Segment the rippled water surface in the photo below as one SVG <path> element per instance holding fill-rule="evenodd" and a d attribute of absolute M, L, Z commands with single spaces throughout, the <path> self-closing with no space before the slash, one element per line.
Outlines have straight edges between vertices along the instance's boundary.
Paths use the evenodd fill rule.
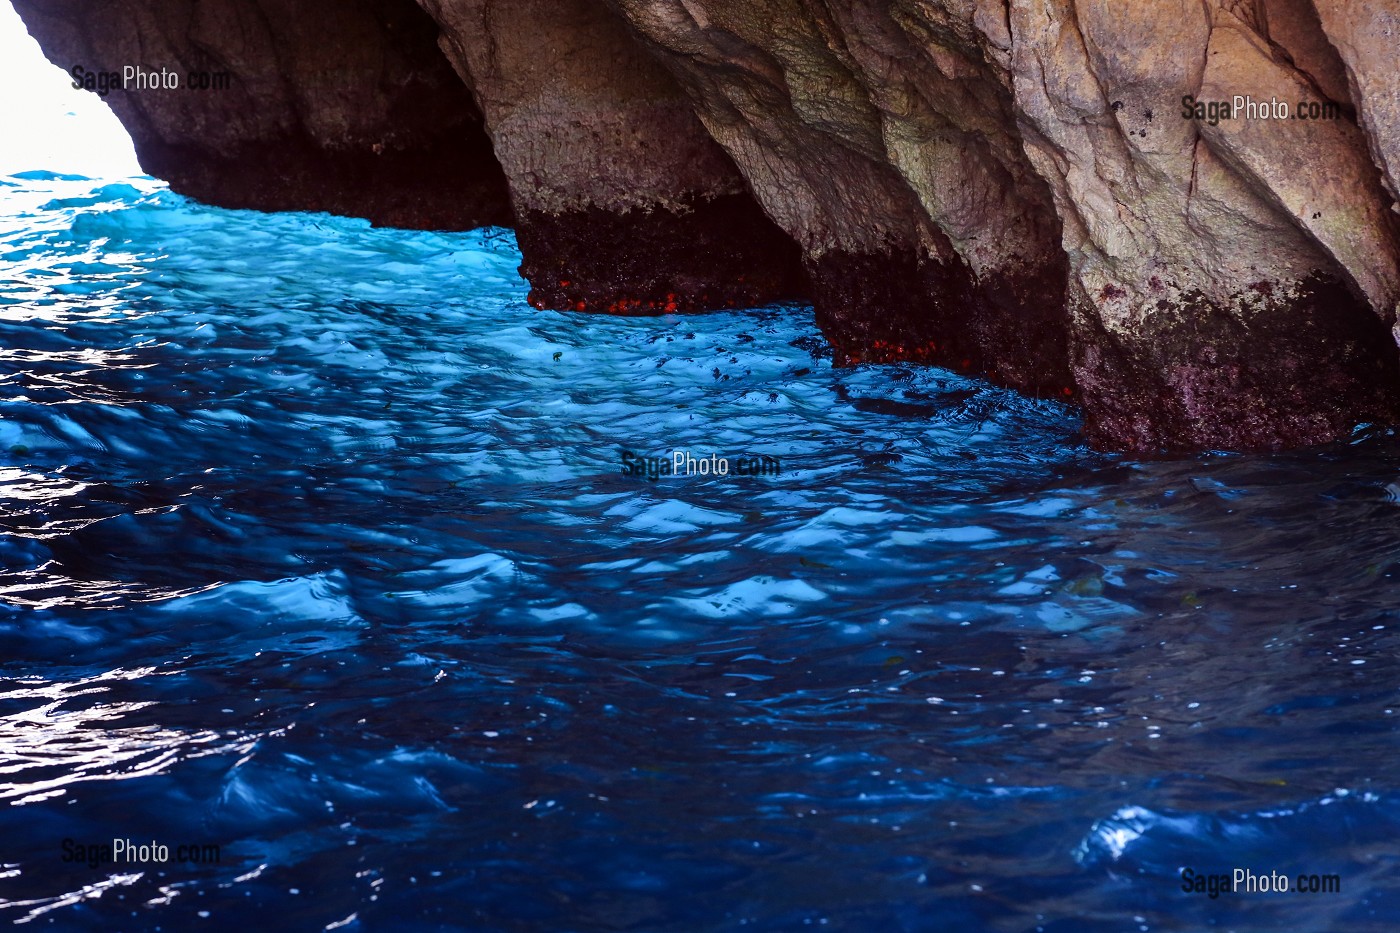
<path fill-rule="evenodd" d="M 108 183 L 34 173 L 0 183 L 0 828 L 0 917 L 52 929 L 689 930 L 1393 930 L 1400 924 L 1400 639 L 1400 442 L 1377 431 L 1323 452 L 1137 463 L 1086 450 L 1073 411 L 929 369 L 833 369 L 806 307 L 637 321 L 531 310 L 509 231 L 446 235 L 374 229 L 355 219 L 214 210 L 143 180 Z M 1339 894 L 1186 895 L 1179 872 L 1239 868 L 1339 875 Z M 622 452 L 663 458 L 679 447 L 699 456 L 778 458 L 779 476 L 626 477 Z M 170 863 L 88 865 L 63 847 L 118 839 L 169 845 Z M 181 844 L 219 846 L 217 864 L 178 863 Z"/>

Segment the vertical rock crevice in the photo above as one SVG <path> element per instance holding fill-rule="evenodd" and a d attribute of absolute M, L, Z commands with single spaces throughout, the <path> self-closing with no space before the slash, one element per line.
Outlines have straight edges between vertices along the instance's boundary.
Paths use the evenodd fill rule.
<path fill-rule="evenodd" d="M 1028 392 L 1063 395 L 1070 386 L 1064 293 L 1066 268 L 1058 248 L 1058 224 L 1043 186 L 1016 153 L 1014 134 L 1003 131 L 995 113 L 1006 108 L 1002 91 L 979 80 L 977 62 L 956 50 L 937 55 L 897 22 L 889 4 L 774 0 L 762 3 L 613 0 L 686 88 L 711 134 L 730 153 L 765 210 L 802 245 L 819 321 L 842 361 L 919 360 L 977 373 Z"/>
<path fill-rule="evenodd" d="M 1391 421 L 1396 415 L 1396 352 L 1384 329 L 1393 318 L 1397 240 L 1359 136 L 1346 120 L 1305 121 L 1252 118 L 1208 121 L 1183 111 L 1183 100 L 1231 102 L 1237 93 L 1259 103 L 1308 99 L 1314 84 L 1269 48 L 1260 4 L 1243 2 L 1113 4 L 1100 0 L 1018 0 L 1011 4 L 1013 40 L 1007 62 L 1027 157 L 1052 190 L 1071 267 L 1075 372 L 1085 406 L 1087 433 L 1098 445 L 1147 452 L 1211 449 L 1268 449 L 1321 442 L 1344 436 L 1357 420 Z"/>
<path fill-rule="evenodd" d="M 1361 3 L 1338 0 L 1311 0 L 1313 16 L 1340 61 L 1358 124 L 1364 134 L 1370 155 L 1380 174 L 1382 183 L 1389 196 L 1391 212 L 1400 213 L 1400 145 L 1400 69 L 1396 68 L 1395 51 L 1400 45 L 1400 9 L 1392 3 Z M 1306 0 L 1291 0 L 1300 5 Z"/>
<path fill-rule="evenodd" d="M 421 0 L 442 28 L 442 47 L 477 100 L 510 186 L 531 300 L 535 307 L 640 314 L 756 305 L 805 292 L 795 245 L 758 208 L 729 158 L 704 130 L 686 97 L 604 5 L 587 0 Z"/>

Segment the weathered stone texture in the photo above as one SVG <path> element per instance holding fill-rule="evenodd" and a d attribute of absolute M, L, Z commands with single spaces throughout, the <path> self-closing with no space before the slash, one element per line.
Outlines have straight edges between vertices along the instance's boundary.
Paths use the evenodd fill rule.
<path fill-rule="evenodd" d="M 143 169 L 170 182 L 175 190 L 221 205 L 272 210 L 320 210 L 367 217 L 385 225 L 461 229 L 512 220 L 505 183 L 471 97 L 436 46 L 437 28 L 411 0 L 120 0 L 96 4 L 67 0 L 16 0 L 16 8 L 51 60 L 67 70 L 77 63 L 92 71 L 120 71 L 123 65 L 142 65 L 156 70 L 228 72 L 232 81 L 226 90 L 115 91 L 106 99 L 132 136 Z"/>
<path fill-rule="evenodd" d="M 681 89 L 632 37 L 623 22 L 597 0 L 422 0 L 443 30 L 442 45 L 484 112 L 487 128 L 511 186 L 524 262 L 534 306 L 620 313 L 647 313 L 759 304 L 800 294 L 805 289 L 794 244 L 758 209 L 729 157 L 708 135 Z"/>
<path fill-rule="evenodd" d="M 1146 452 L 1301 445 L 1343 437 L 1357 420 L 1400 421 L 1400 367 L 1393 330 L 1400 301 L 1400 65 L 1400 0 L 441 0 L 421 0 L 433 19 L 410 17 L 396 0 L 291 5 L 287 0 L 118 0 L 95 13 L 71 0 L 47 4 L 17 4 L 56 61 L 90 57 L 99 67 L 135 55 L 236 72 L 239 92 L 213 101 L 113 100 L 152 170 L 220 203 L 354 208 L 355 167 L 423 157 L 433 170 L 373 176 L 385 190 L 358 196 L 364 213 L 406 200 L 426 213 L 500 198 L 501 174 L 445 171 L 440 157 L 452 144 L 480 151 L 482 119 L 509 186 L 535 305 L 640 314 L 756 303 L 808 287 L 839 363 L 923 360 L 981 374 L 1027 391 L 1082 400 L 1088 434 L 1098 445 Z M 1238 95 L 1263 105 L 1326 106 L 1330 119 L 1191 119 L 1182 101 L 1229 102 Z M 315 166 L 334 166 L 319 188 Z M 442 192 L 432 209 L 420 194 Z"/>
<path fill-rule="evenodd" d="M 916 359 L 979 372 L 1028 391 L 1060 393 L 1069 386 L 1065 275 L 1058 225 L 1046 187 L 1025 165 L 1009 116 L 1009 96 L 988 77 L 976 48 L 940 48 L 930 39 L 936 25 L 897 22 L 887 3 L 843 4 L 780 0 L 765 3 L 616 0 L 616 5 L 656 49 L 690 92 L 708 129 L 733 157 L 766 210 L 802 245 L 812 277 L 819 320 L 846 361 Z"/>
<path fill-rule="evenodd" d="M 1322 101 L 1339 89 L 1340 59 L 1309 25 L 1310 7 L 1250 0 L 1158 0 L 1129 4 L 1103 0 L 895 0 L 613 0 L 689 88 L 711 133 L 730 151 L 768 211 L 799 239 L 816 268 L 817 304 L 835 337 L 895 320 L 906 344 L 958 346 L 985 371 L 1012 372 L 1011 384 L 1044 387 L 1054 366 L 1027 367 L 1029 350 L 1004 338 L 1017 330 L 1068 334 L 1091 437 L 1104 444 L 1146 450 L 1306 444 L 1343 434 L 1348 418 L 1391 417 L 1391 350 L 1358 346 L 1374 329 L 1365 318 L 1391 323 L 1400 289 L 1400 239 L 1363 136 L 1351 121 L 1226 121 L 1215 127 L 1181 117 L 1182 98 Z M 1282 384 L 1268 374 L 1293 370 L 1297 347 L 1256 337 L 1262 294 L 1270 316 L 1322 341 L 1343 341 L 1329 359 L 1328 394 Z M 894 315 L 860 304 L 861 287 L 829 270 L 825 254 L 879 256 L 884 249 L 892 279 L 927 310 L 912 315 L 885 286 L 865 292 Z M 1191 369 L 1207 358 L 1230 360 L 1235 374 L 1207 392 Z M 982 300 L 989 282 L 1036 282 L 999 304 Z M 903 257 L 912 250 L 938 274 L 917 276 Z M 857 262 L 873 286 L 880 278 L 880 263 Z M 1063 292 L 1050 281 L 1063 268 Z"/>
<path fill-rule="evenodd" d="M 1349 0 L 1312 0 L 1320 25 L 1343 63 L 1350 99 L 1367 142 L 1370 156 L 1379 170 L 1393 212 L 1400 212 L 1400 130 L 1400 62 L 1396 59 L 1400 45 L 1400 4 L 1393 0 Z M 1394 312 L 1400 312 L 1400 305 L 1393 305 Z M 1395 333 L 1400 341 L 1400 325 Z"/>
<path fill-rule="evenodd" d="M 1077 380 L 1084 397 L 1089 435 L 1104 444 L 1142 450 L 1281 446 L 1325 441 L 1347 431 L 1349 420 L 1393 417 L 1394 365 L 1375 366 L 1373 349 L 1357 345 L 1372 316 L 1390 324 L 1398 286 L 1396 230 L 1374 170 L 1366 162 L 1361 137 L 1349 122 L 1223 121 L 1217 126 L 1181 118 L 1181 99 L 1232 100 L 1236 94 L 1293 104 L 1318 94 L 1312 84 L 1266 41 L 1262 6 L 1242 0 L 1162 0 L 1128 5 L 1100 0 L 1026 0 L 1010 5 L 1011 48 L 1006 56 L 1027 156 L 1053 191 L 1071 266 Z M 1281 317 L 1296 331 L 1343 342 L 1328 357 L 1327 391 L 1287 383 L 1272 374 L 1297 372 L 1297 347 L 1266 337 L 1260 323 Z M 1215 367 L 1221 360 L 1218 380 L 1192 376 L 1196 367 Z M 1256 313 L 1261 293 L 1271 296 L 1265 318 Z M 1336 279 L 1350 290 L 1316 286 Z"/>

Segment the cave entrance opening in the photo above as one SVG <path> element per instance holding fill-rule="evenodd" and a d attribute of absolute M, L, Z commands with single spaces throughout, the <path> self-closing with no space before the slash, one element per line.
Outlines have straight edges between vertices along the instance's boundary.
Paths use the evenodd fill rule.
<path fill-rule="evenodd" d="M 73 88 L 73 74 L 47 60 L 8 0 L 0 0 L 0 176 L 38 170 L 108 179 L 142 175 L 130 137 L 106 103 L 97 94 Z"/>

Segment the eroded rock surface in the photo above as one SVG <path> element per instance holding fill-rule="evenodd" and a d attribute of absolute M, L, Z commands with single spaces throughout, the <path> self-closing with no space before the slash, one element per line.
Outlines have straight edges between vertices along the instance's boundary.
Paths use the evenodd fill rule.
<path fill-rule="evenodd" d="M 1082 400 L 1088 435 L 1099 445 L 1145 452 L 1303 445 L 1345 436 L 1357 421 L 1400 421 L 1400 364 L 1393 332 L 1400 295 L 1400 66 L 1395 65 L 1400 0 L 523 0 L 421 0 L 428 16 L 415 20 L 388 0 L 291 6 L 286 0 L 119 0 L 94 14 L 75 3 L 18 3 L 53 59 L 118 64 L 124 56 L 235 70 L 242 90 L 218 103 L 151 104 L 128 96 L 112 100 L 152 168 L 218 203 L 236 203 L 267 182 L 246 168 L 221 175 L 208 167 L 268 158 L 271 140 L 301 140 L 297 165 L 349 163 L 393 139 L 402 151 L 439 152 L 444 138 L 477 152 L 483 124 L 508 183 L 536 306 L 647 314 L 765 301 L 800 287 L 799 258 L 839 362 L 918 360 L 954 366 L 1030 392 Z M 485 173 L 403 174 L 365 204 L 440 184 L 440 206 L 501 195 Z M 259 206 L 302 206 L 323 196 L 311 181 L 284 183 Z M 393 90 L 413 86 L 412 106 Z"/>
<path fill-rule="evenodd" d="M 98 4 L 67 0 L 16 0 L 15 6 L 51 61 L 67 70 L 78 64 L 90 72 L 119 72 L 127 65 L 178 73 L 228 74 L 227 87 L 113 91 L 106 99 L 129 132 L 143 168 L 181 192 L 219 205 L 267 210 L 319 210 L 364 217 L 391 226 L 461 229 L 512 221 L 505 181 L 470 95 L 436 45 L 438 29 L 413 0 L 114 0 Z"/>
<path fill-rule="evenodd" d="M 706 0 L 616 0 L 616 6 L 656 48 L 690 93 L 708 130 L 732 155 L 764 207 L 801 245 L 810 270 L 819 320 L 841 355 L 852 361 L 924 360 L 978 372 L 1028 391 L 1059 394 L 1069 389 L 1064 257 L 1058 248 L 1059 228 L 1046 187 L 1025 164 L 1009 120 L 1009 95 L 992 80 L 976 49 L 951 41 L 941 48 L 896 22 L 887 3 L 826 4 L 801 0 Z"/>
<path fill-rule="evenodd" d="M 705 131 L 686 96 L 608 8 L 592 0 L 422 0 L 443 29 L 442 45 L 485 114 L 487 128 L 510 183 L 526 274 L 535 306 L 628 314 L 756 305 L 799 294 L 805 289 L 794 244 L 758 208 L 728 156 Z"/>
<path fill-rule="evenodd" d="M 1101 441 L 1138 450 L 1281 446 L 1322 441 L 1344 434 L 1356 418 L 1389 418 L 1393 410 L 1395 353 L 1382 337 L 1395 303 L 1397 242 L 1386 199 L 1351 122 L 1248 117 L 1210 122 L 1182 118 L 1181 99 L 1299 103 L 1318 98 L 1318 91 L 1268 43 L 1257 6 L 1229 2 L 1208 4 L 1092 5 L 1060 11 L 1061 73 L 1020 74 L 1050 53 L 1048 36 L 1013 63 L 1019 94 L 1046 143 L 1027 149 L 1055 190 L 1062 215 L 1079 219 L 1065 230 L 1078 293 L 1076 374 L 1084 394 L 1090 434 Z M 1309 378 L 1310 364 L 1326 357 L 1328 363 Z"/>
<path fill-rule="evenodd" d="M 1063 295 L 1075 382 L 1085 405 L 1088 433 L 1101 444 L 1143 451 L 1306 444 L 1341 436 L 1359 419 L 1393 419 L 1395 412 L 1395 346 L 1384 334 L 1394 322 L 1400 249 L 1390 195 L 1374 162 L 1387 163 L 1385 106 L 1359 107 L 1373 142 L 1351 121 L 1349 100 L 1333 120 L 1258 118 L 1210 122 L 1183 117 L 1183 100 L 1307 103 L 1328 103 L 1349 56 L 1374 83 L 1388 17 L 1373 10 L 1340 60 L 1301 3 L 1163 0 L 1126 4 L 1104 0 L 756 0 L 612 0 L 684 77 L 715 137 L 730 150 L 764 203 L 819 261 L 826 237 L 885 235 L 926 225 L 943 234 L 976 283 L 1013 280 L 1027 260 L 1043 282 L 1057 251 L 1067 264 Z M 1013 300 L 1006 318 L 1029 326 L 1057 319 L 1031 302 Z M 824 163 L 814 184 L 791 168 L 817 147 L 838 169 Z M 946 263 L 923 231 L 902 236 Z M 974 296 L 960 300 L 964 322 L 983 313 Z M 911 222 L 903 191 L 911 192 L 923 216 Z M 930 283 L 926 301 L 937 309 L 938 284 Z M 1353 95 L 1364 80 L 1347 65 Z M 1057 232 L 1060 250 L 1046 245 L 1046 230 Z M 1035 296 L 1060 306 L 1047 286 Z M 990 342 L 998 364 L 1007 347 Z"/>
<path fill-rule="evenodd" d="M 1344 2 L 1340 0 L 1313 0 L 1320 25 L 1344 66 L 1350 97 L 1366 135 L 1372 157 L 1382 173 L 1383 180 L 1392 198 L 1400 198 L 1400 69 L 1396 53 L 1400 46 L 1400 5 L 1392 0 L 1375 0 L 1371 2 Z"/>

